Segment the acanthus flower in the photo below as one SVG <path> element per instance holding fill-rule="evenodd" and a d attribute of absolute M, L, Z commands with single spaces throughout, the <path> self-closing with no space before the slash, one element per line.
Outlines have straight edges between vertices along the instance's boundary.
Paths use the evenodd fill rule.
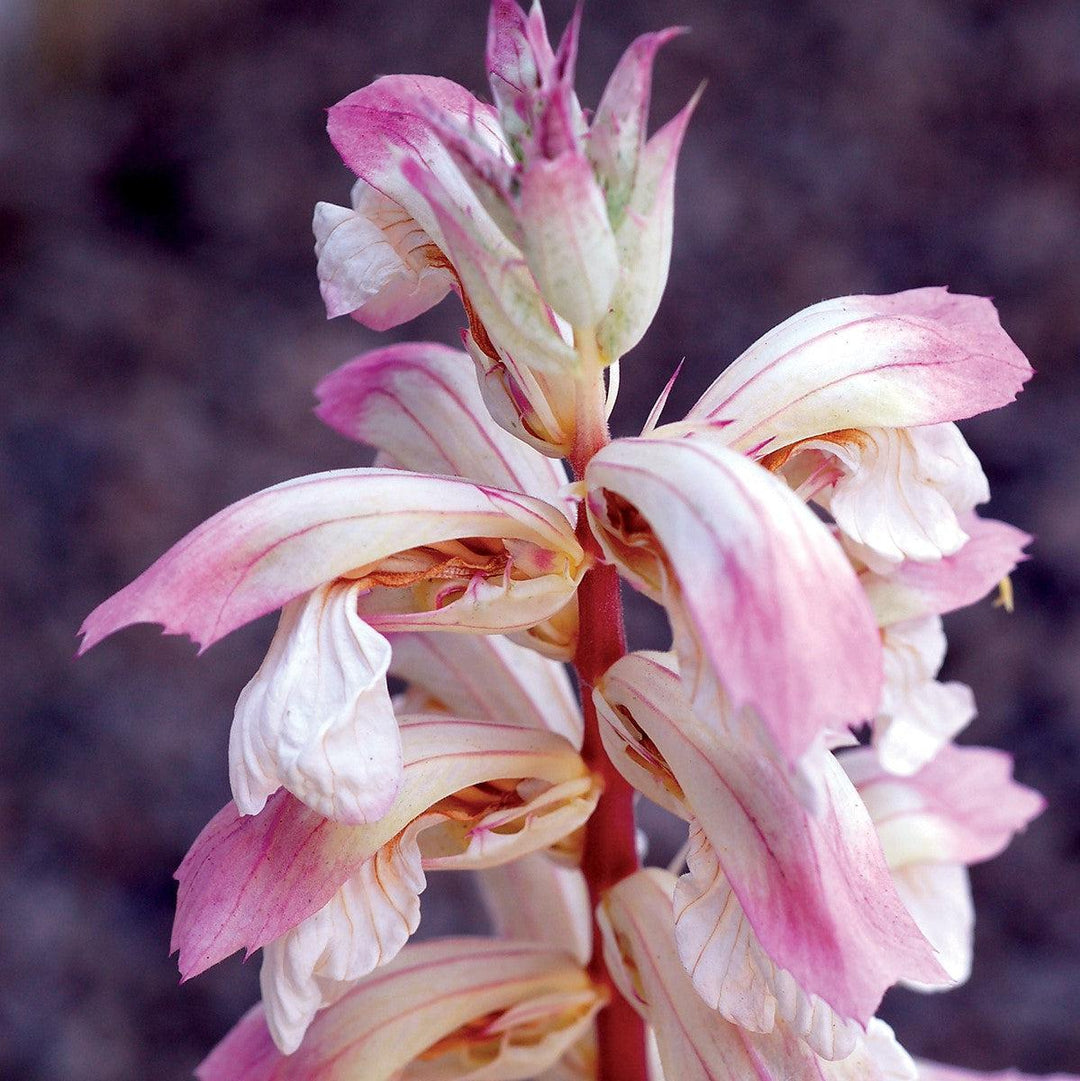
<path fill-rule="evenodd" d="M 426 886 L 425 871 L 494 866 L 523 854 L 560 844 L 568 862 L 576 858 L 572 836 L 589 816 L 600 790 L 572 746 L 554 733 L 440 715 L 400 717 L 404 749 L 404 781 L 396 800 L 375 825 L 350 826 L 318 815 L 281 790 L 258 815 L 244 816 L 230 803 L 207 825 L 177 872 L 180 888 L 173 940 L 184 978 L 191 978 L 240 948 L 265 950 L 262 975 L 263 999 L 275 1041 L 286 1051 L 294 1050 L 317 1010 L 335 1000 L 372 969 L 391 960 L 416 929 L 420 919 L 419 896 Z"/>

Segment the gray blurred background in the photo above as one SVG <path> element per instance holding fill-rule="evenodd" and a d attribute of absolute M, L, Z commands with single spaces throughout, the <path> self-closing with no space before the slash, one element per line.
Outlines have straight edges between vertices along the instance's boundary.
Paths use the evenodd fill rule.
<path fill-rule="evenodd" d="M 205 517 L 249 492 L 294 475 L 363 462 L 362 452 L 321 428 L 310 413 L 313 383 L 351 356 L 384 341 L 347 320 L 326 324 L 317 292 L 309 226 L 315 200 L 346 201 L 351 179 L 325 138 L 323 109 L 382 72 L 445 74 L 482 94 L 486 3 L 415 0 L 171 0 L 0 0 L 0 510 L 0 658 L 0 1077 L 28 1080 L 182 1079 L 256 996 L 256 964 L 233 959 L 180 989 L 168 952 L 176 864 L 204 823 L 227 798 L 226 739 L 234 697 L 259 664 L 272 627 L 268 620 L 238 632 L 197 661 L 190 646 L 148 628 L 130 629 L 74 664 L 75 631 L 83 616 Z M 891 993 L 884 1010 L 911 1051 L 973 1067 L 1080 1071 L 1080 598 L 1077 411 L 1080 369 L 1080 5 L 1074 0 L 740 3 L 699 1 L 588 3 L 579 81 L 583 103 L 592 106 L 620 50 L 638 33 L 675 22 L 694 31 L 666 47 L 659 64 L 653 119 L 666 120 L 704 79 L 709 82 L 680 163 L 674 260 L 667 295 L 650 336 L 625 360 L 617 430 L 635 432 L 677 361 L 687 359 L 667 415 L 679 416 L 727 361 L 783 317 L 823 297 L 934 284 L 996 297 L 1004 323 L 1040 373 L 1015 407 L 963 425 L 993 482 L 991 512 L 1039 535 L 1032 559 L 1016 576 L 1017 614 L 982 606 L 950 618 L 949 676 L 974 684 L 982 712 L 963 738 L 1011 750 L 1019 778 L 1046 793 L 1051 807 L 1003 857 L 973 872 L 979 917 L 974 979 L 944 997 Z M 483 926 L 466 882 L 442 877 L 425 896 L 425 929 Z M 455 340 L 461 313 L 452 301 L 395 336 Z M 663 630 L 638 605 L 632 624 L 637 644 L 663 643 Z M 551 0 L 548 17 L 561 29 L 570 4 Z"/>

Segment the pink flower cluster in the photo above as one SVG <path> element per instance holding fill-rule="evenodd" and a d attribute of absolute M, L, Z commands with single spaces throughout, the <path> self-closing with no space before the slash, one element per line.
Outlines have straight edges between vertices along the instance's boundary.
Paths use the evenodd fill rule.
<path fill-rule="evenodd" d="M 945 652 L 941 615 L 985 598 L 1023 558 L 1024 533 L 975 512 L 989 497 L 985 476 L 954 422 L 1012 401 L 1031 371 L 986 300 L 933 288 L 825 301 L 795 314 L 727 366 L 683 420 L 660 425 L 661 399 L 641 436 L 609 439 L 620 362 L 652 322 L 668 274 L 676 161 L 694 102 L 647 138 L 652 59 L 677 30 L 642 36 L 626 50 L 591 117 L 573 91 L 579 12 L 553 49 L 539 8 L 494 0 L 487 54 L 493 106 L 441 78 L 389 75 L 331 109 L 329 135 L 357 179 L 349 208 L 319 203 L 314 218 L 319 279 L 328 311 L 385 330 L 456 293 L 464 306 L 463 351 L 428 342 L 392 346 L 355 358 L 319 385 L 321 419 L 379 452 L 376 466 L 309 475 L 259 492 L 211 518 L 86 619 L 84 649 L 132 622 L 156 622 L 207 647 L 249 620 L 282 609 L 267 657 L 238 700 L 228 747 L 233 800 L 206 826 L 182 864 L 174 941 L 186 979 L 240 949 L 262 950 L 262 1001 L 201 1065 L 202 1081 L 511 1081 L 515 1079 L 953 1081 L 973 1075 L 910 1059 L 874 1011 L 893 983 L 933 991 L 969 977 L 973 914 L 966 867 L 995 855 L 1043 808 L 1040 796 L 1013 781 L 1007 755 L 951 742 L 975 714 L 969 688 L 936 680 Z M 428 872 L 476 869 L 498 934 L 411 944 Z M 636 791 L 687 822 L 685 869 L 640 868 L 630 807 Z M 625 652 L 616 574 L 665 608 L 673 632 L 669 653 Z M 388 673 L 407 685 L 392 697 Z"/>

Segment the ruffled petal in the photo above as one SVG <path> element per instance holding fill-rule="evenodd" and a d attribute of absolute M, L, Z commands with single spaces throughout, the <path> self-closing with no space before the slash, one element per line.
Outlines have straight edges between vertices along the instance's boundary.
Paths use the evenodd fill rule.
<path fill-rule="evenodd" d="M 727 1081 L 731 1078 L 753 1077 L 762 1081 L 914 1081 L 914 1067 L 883 1022 L 873 1019 L 866 1038 L 844 1060 L 833 1062 L 822 1059 L 782 1023 L 768 1033 L 756 1033 L 728 1023 L 698 996 L 675 951 L 671 918 L 672 876 L 654 869 L 637 873 L 610 890 L 596 915 L 604 938 L 605 959 L 619 990 L 654 1029 L 663 1076 L 673 1081 Z"/>
<path fill-rule="evenodd" d="M 357 612 L 357 586 L 339 582 L 287 603 L 263 664 L 238 698 L 230 738 L 230 774 L 234 799 L 241 814 L 258 814 L 274 791 L 283 786 L 318 813 L 353 825 L 373 821 L 386 812 L 397 793 L 402 771 L 401 742 L 386 682 L 391 650 L 388 641 L 361 621 Z"/>
<path fill-rule="evenodd" d="M 797 459 L 804 453 L 816 453 L 836 464 L 817 467 L 828 474 L 836 469 L 836 477 L 816 495 L 867 562 L 887 566 L 909 560 L 929 562 L 957 553 L 969 539 L 959 520 L 989 498 L 988 484 L 977 459 L 954 424 L 941 424 L 909 429 L 854 429 L 798 444 L 789 463 L 799 468 Z"/>
<path fill-rule="evenodd" d="M 307 1028 L 319 1010 L 337 1000 L 361 978 L 399 953 L 420 923 L 420 895 L 427 886 L 420 853 L 413 837 L 402 837 L 383 846 L 346 881 L 324 907 L 264 947 L 260 983 L 265 1014 L 274 1042 L 286 1055 L 298 1049 Z"/>
<path fill-rule="evenodd" d="M 877 627 L 853 570 L 827 529 L 784 484 L 711 436 L 676 439 L 618 439 L 594 456 L 586 473 L 588 514 L 606 555 L 635 586 L 665 604 L 672 619 L 680 668 L 693 706 L 707 712 L 722 692 L 734 710 L 752 707 L 783 757 L 793 764 L 824 733 L 870 717 L 876 708 L 881 684 L 881 653 Z"/>
<path fill-rule="evenodd" d="M 940 683 L 935 678 L 945 658 L 946 640 L 940 617 L 931 615 L 890 625 L 882 631 L 885 681 L 880 706 L 873 723 L 873 743 L 883 767 L 892 773 L 911 775 L 930 761 L 942 747 L 963 729 L 976 715 L 974 696 L 969 687 L 958 682 Z"/>
<path fill-rule="evenodd" d="M 286 1058 L 273 1044 L 261 1006 L 250 1011 L 196 1070 L 201 1081 L 297 1081 L 363 1076 L 366 1081 L 402 1081 L 437 1076 L 464 1081 L 521 1081 L 552 1065 L 581 1037 L 603 1000 L 603 992 L 593 988 L 583 970 L 565 953 L 534 944 L 460 938 L 408 946 L 397 959 L 364 980 L 315 1019 L 300 1049 Z M 414 1061 L 422 1068 L 414 1075 L 409 1068 Z"/>
<path fill-rule="evenodd" d="M 413 318 L 442 301 L 455 282 L 444 257 L 429 236 L 398 204 L 359 180 L 353 190 L 353 208 L 345 208 L 322 202 L 316 204 L 313 220 L 319 284 L 329 319 L 349 313 L 360 322 L 376 330 L 387 330 Z"/>

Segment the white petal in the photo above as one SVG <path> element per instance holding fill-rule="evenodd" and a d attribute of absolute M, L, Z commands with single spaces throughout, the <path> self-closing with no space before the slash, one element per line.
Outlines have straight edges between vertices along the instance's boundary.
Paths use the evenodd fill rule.
<path fill-rule="evenodd" d="M 355 825 L 376 820 L 388 809 L 400 784 L 402 765 L 400 737 L 385 679 L 390 659 L 390 644 L 358 617 L 356 587 L 339 581 L 286 604 L 264 663 L 239 696 L 229 739 L 230 776 L 236 804 L 243 814 L 259 813 L 271 793 L 283 786 L 322 815 Z"/>
<path fill-rule="evenodd" d="M 965 982 L 971 974 L 973 946 L 974 911 L 968 872 L 963 864 L 911 864 L 896 870 L 894 877 L 899 895 L 923 932 L 938 952 L 938 959 L 949 975 L 958 984 Z M 921 991 L 935 991 L 943 989 L 911 981 L 902 981 L 908 986 Z"/>
<path fill-rule="evenodd" d="M 884 768 L 893 773 L 909 776 L 931 760 L 941 747 L 966 726 L 977 713 L 971 689 L 961 683 L 940 683 L 934 679 L 945 656 L 946 642 L 940 616 L 929 616 L 894 624 L 884 629 L 882 636 L 885 680 L 881 703 L 874 724 L 873 742 Z"/>
<path fill-rule="evenodd" d="M 800 444 L 800 450 L 816 449 L 834 457 L 843 473 L 829 493 L 822 493 L 821 498 L 843 532 L 870 552 L 866 562 L 874 569 L 908 559 L 930 563 L 958 551 L 968 539 L 957 517 L 990 498 L 987 483 L 977 459 L 954 424 L 940 424 L 908 429 L 882 428 L 846 432 Z"/>
<path fill-rule="evenodd" d="M 295 1051 L 316 1012 L 340 998 L 357 980 L 397 954 L 419 924 L 420 914 L 419 895 L 427 885 L 415 837 L 407 834 L 398 842 L 385 846 L 347 881 L 325 907 L 265 947 L 260 982 L 267 1022 L 276 1044 L 286 1054 Z"/>

